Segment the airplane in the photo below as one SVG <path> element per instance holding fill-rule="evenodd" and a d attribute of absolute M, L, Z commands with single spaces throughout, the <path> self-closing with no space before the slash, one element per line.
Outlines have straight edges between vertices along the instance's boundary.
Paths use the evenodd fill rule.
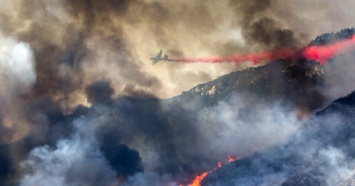
<path fill-rule="evenodd" d="M 158 54 L 154 57 L 152 57 L 149 59 L 153 61 L 152 62 L 153 65 L 160 61 L 168 61 L 168 55 L 165 54 L 163 58 L 161 57 L 162 55 L 162 51 L 161 49 L 159 53 L 156 53 Z"/>

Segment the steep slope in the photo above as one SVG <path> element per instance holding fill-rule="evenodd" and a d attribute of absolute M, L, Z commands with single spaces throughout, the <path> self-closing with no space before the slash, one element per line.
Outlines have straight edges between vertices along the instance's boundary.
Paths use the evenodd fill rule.
<path fill-rule="evenodd" d="M 203 181 L 203 185 L 281 185 L 285 186 L 312 185 L 350 185 L 355 184 L 352 180 L 355 172 L 354 168 L 355 148 L 354 144 L 355 136 L 355 92 L 346 97 L 335 101 L 326 108 L 318 113 L 310 120 L 303 124 L 299 131 L 284 144 L 279 146 L 275 146 L 262 152 L 253 155 L 237 161 L 223 167 L 211 174 Z"/>
<path fill-rule="evenodd" d="M 286 59 L 282 59 L 282 60 L 271 62 L 265 65 L 257 67 L 251 67 L 244 70 L 231 73 L 220 77 L 213 81 L 198 85 L 190 90 L 185 92 L 176 98 L 179 102 L 187 103 L 193 100 L 198 99 L 202 100 L 206 106 L 214 105 L 220 101 L 226 100 L 231 93 L 235 92 L 246 95 L 258 100 L 287 100 L 292 102 L 297 106 L 306 107 L 311 110 L 315 109 L 322 105 L 329 100 L 320 93 L 324 80 L 323 76 L 326 70 L 323 65 L 310 61 L 306 61 L 303 59 L 299 59 L 295 62 L 290 62 Z M 308 46 L 318 45 L 325 45 L 343 39 L 347 38 L 355 33 L 355 28 L 347 28 L 335 33 L 326 33 L 318 36 L 310 42 Z"/>
<path fill-rule="evenodd" d="M 315 63 L 305 62 L 301 60 L 296 63 L 291 63 L 283 61 L 277 61 L 258 67 L 254 67 L 248 68 L 242 71 L 233 72 L 229 74 L 220 77 L 210 82 L 203 84 L 197 86 L 175 98 L 177 100 L 182 103 L 194 100 L 199 99 L 207 106 L 212 106 L 221 101 L 225 100 L 233 93 L 237 93 L 246 97 L 252 102 L 255 101 L 273 101 L 276 99 L 291 102 L 297 106 L 305 107 L 312 110 L 321 106 L 324 102 L 324 98 L 317 89 L 322 82 L 321 75 L 324 72 L 322 66 Z"/>
<path fill-rule="evenodd" d="M 93 102 L 93 106 L 89 108 L 81 106 L 69 114 L 62 110 L 59 105 L 47 99 L 34 101 L 31 106 L 40 112 L 30 117 L 36 125 L 30 135 L 24 139 L 11 144 L 0 146 L 0 179 L 0 185 L 4 183 L 17 183 L 23 171 L 18 164 L 27 159 L 31 153 L 35 149 L 50 153 L 58 149 L 58 142 L 65 140 L 73 142 L 72 136 L 78 133 L 77 129 L 93 132 L 85 135 L 97 137 L 97 143 L 93 143 L 111 167 L 118 175 L 119 179 L 124 181 L 130 176 L 149 170 L 160 174 L 167 173 L 175 180 L 181 180 L 187 183 L 198 173 L 203 172 L 205 168 L 215 166 L 216 157 L 210 157 L 212 150 L 207 148 L 205 133 L 213 133 L 220 126 L 218 122 L 213 120 L 208 127 L 207 121 L 200 118 L 212 113 L 221 115 L 219 104 L 222 101 L 228 102 L 233 95 L 237 94 L 245 103 L 245 107 L 240 114 L 255 118 L 250 111 L 254 109 L 256 102 L 272 102 L 276 100 L 284 103 L 288 103 L 307 111 L 312 111 L 323 105 L 327 101 L 318 90 L 323 82 L 324 68 L 315 63 L 299 59 L 296 64 L 286 60 L 276 61 L 262 66 L 228 74 L 213 81 L 202 84 L 173 98 L 165 100 L 153 99 L 140 99 L 128 97 L 111 98 L 110 84 L 106 82 L 100 85 L 100 90 L 93 91 L 91 97 L 106 98 L 97 102 Z M 291 149 L 301 147 L 306 148 L 305 142 L 295 138 L 294 144 L 290 142 L 288 146 L 276 147 L 268 151 L 240 160 L 221 169 L 206 179 L 206 183 L 216 183 L 221 180 L 226 184 L 233 184 L 236 179 L 259 175 L 266 179 L 273 178 L 272 172 L 280 173 L 281 183 L 288 184 L 298 179 L 319 183 L 317 170 L 301 171 L 297 165 L 309 164 L 310 160 L 304 157 L 299 152 Z M 339 101 L 319 114 L 319 124 L 324 118 L 320 116 L 335 107 L 344 107 L 343 101 Z M 300 131 L 310 131 L 308 135 L 312 136 L 313 127 L 318 125 L 305 125 L 304 129 Z M 148 169 L 141 163 L 145 160 L 153 162 Z M 282 165 L 286 165 L 299 172 L 292 173 Z M 325 124 L 325 135 L 333 131 L 329 123 L 329 132 Z M 77 121 L 84 121 L 85 125 L 77 126 Z M 322 44 L 324 39 L 320 38 L 314 42 Z M 227 174 L 222 170 L 230 170 L 231 174 Z M 86 163 L 69 167 L 75 168 Z M 30 160 L 37 161 L 33 156 Z M 317 173 L 314 179 L 313 171 Z M 90 131 L 91 128 L 95 128 L 94 132 Z M 234 106 L 227 109 L 234 110 Z M 300 132 L 300 136 L 307 133 Z M 313 135 L 322 135 L 320 132 Z M 222 137 L 216 134 L 217 139 Z M 334 140 L 323 137 L 329 141 Z M 285 157 L 279 160 L 279 156 Z M 347 98 L 345 102 L 350 103 Z M 309 155 L 315 157 L 314 153 Z M 235 169 L 236 164 L 239 168 Z"/>

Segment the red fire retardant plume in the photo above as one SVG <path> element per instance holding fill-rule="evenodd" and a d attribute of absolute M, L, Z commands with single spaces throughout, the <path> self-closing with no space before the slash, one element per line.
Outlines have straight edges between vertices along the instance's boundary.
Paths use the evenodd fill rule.
<path fill-rule="evenodd" d="M 332 58 L 337 54 L 346 52 L 352 49 L 354 49 L 355 45 L 355 35 L 353 35 L 348 39 L 339 41 L 329 45 L 319 46 L 312 46 L 305 48 L 303 52 L 303 56 L 308 60 L 313 60 L 318 62 L 322 64 L 328 60 Z"/>
<path fill-rule="evenodd" d="M 355 35 L 353 35 L 347 39 L 332 43 L 328 45 L 318 46 L 313 46 L 305 47 L 301 49 L 291 50 L 293 49 L 283 49 L 271 52 L 266 52 L 246 54 L 238 54 L 227 57 L 212 57 L 190 58 L 179 58 L 169 59 L 170 62 L 195 63 L 199 62 L 206 63 L 220 63 L 229 62 L 238 64 L 239 63 L 250 61 L 256 64 L 265 61 L 270 61 L 278 59 L 296 58 L 297 56 L 301 55 L 310 61 L 316 61 L 322 64 L 326 61 L 332 58 L 339 53 L 343 53 L 355 48 Z"/>

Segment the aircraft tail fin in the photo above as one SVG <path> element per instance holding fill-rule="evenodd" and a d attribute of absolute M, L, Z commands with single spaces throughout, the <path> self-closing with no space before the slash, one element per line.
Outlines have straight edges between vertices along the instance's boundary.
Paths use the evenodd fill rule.
<path fill-rule="evenodd" d="M 166 61 L 168 60 L 168 55 L 165 54 L 164 59 L 163 57 L 164 61 Z"/>

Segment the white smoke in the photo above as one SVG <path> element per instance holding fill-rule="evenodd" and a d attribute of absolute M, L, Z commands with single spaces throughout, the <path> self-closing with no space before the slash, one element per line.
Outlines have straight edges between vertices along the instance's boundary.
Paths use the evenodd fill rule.
<path fill-rule="evenodd" d="M 346 96 L 354 90 L 355 83 L 355 73 L 353 73 L 353 69 L 355 68 L 354 57 L 355 57 L 355 53 L 353 52 L 349 52 L 351 53 L 346 53 L 338 56 L 333 60 L 335 61 L 331 61 L 325 64 L 326 73 L 324 74 L 325 84 L 326 88 L 324 93 L 330 98 L 334 100 L 340 97 Z"/>
<path fill-rule="evenodd" d="M 70 185 L 68 186 L 91 185 L 115 185 L 115 173 L 111 168 L 99 149 L 99 147 L 89 128 L 87 130 L 85 121 L 81 120 L 76 122 L 76 133 L 68 139 L 60 140 L 54 148 L 48 146 L 38 147 L 31 151 L 28 159 L 20 164 L 23 169 L 27 170 L 21 181 L 21 186 L 45 186 L 50 185 L 57 186 Z"/>
<path fill-rule="evenodd" d="M 215 107 L 204 109 L 199 115 L 199 130 L 204 140 L 204 144 L 210 144 L 204 148 L 209 150 L 210 156 L 221 157 L 228 155 L 236 155 L 240 156 L 247 155 L 254 151 L 258 151 L 270 146 L 283 142 L 297 130 L 299 122 L 294 113 L 290 111 L 287 107 L 276 102 L 274 103 L 256 103 L 252 106 L 244 100 L 242 96 L 234 95 L 227 101 L 222 101 Z"/>
<path fill-rule="evenodd" d="M 0 37 L 0 113 L 0 123 L 1 143 L 8 143 L 20 138 L 27 133 L 28 129 L 26 118 L 24 114 L 24 110 L 23 99 L 19 96 L 29 92 L 36 81 L 36 74 L 34 65 L 35 65 L 33 52 L 29 44 L 21 42 L 11 38 L 4 38 Z"/>
<path fill-rule="evenodd" d="M 0 38 L 0 74 L 1 78 L 0 82 L 3 88 L 5 84 L 9 89 L 9 91 L 13 94 L 23 93 L 28 91 L 33 86 L 36 81 L 35 65 L 34 60 L 33 52 L 31 48 L 28 43 L 19 42 L 11 38 Z"/>
<path fill-rule="evenodd" d="M 173 139 L 173 145 L 176 150 L 177 156 L 193 167 L 199 166 L 202 171 L 213 170 L 213 166 L 217 166 L 217 162 L 226 163 L 228 154 L 233 157 L 237 156 L 241 157 L 249 155 L 255 151 L 261 151 L 268 147 L 286 142 L 288 138 L 296 132 L 299 126 L 300 122 L 292 111 L 288 107 L 277 102 L 271 103 L 262 102 L 251 105 L 241 96 L 237 94 L 224 101 L 219 102 L 216 106 L 208 107 L 200 111 L 195 110 L 197 102 L 192 102 L 182 105 L 186 112 L 192 115 L 196 116 L 196 121 L 188 124 L 178 123 L 172 127 L 174 131 L 185 131 L 185 134 L 177 132 L 170 135 Z M 140 151 L 145 168 L 148 172 L 136 174 L 128 179 L 127 185 L 176 185 L 176 180 L 171 181 L 168 176 L 157 173 L 155 167 L 159 167 L 163 155 L 158 151 L 154 151 L 154 147 L 144 146 L 140 142 L 141 146 L 134 147 Z M 285 175 L 279 175 L 279 177 L 264 177 L 259 179 L 270 181 L 279 179 Z M 189 133 L 193 133 L 197 142 L 191 141 L 187 141 L 191 138 Z M 170 104 L 166 104 L 162 102 L 163 109 L 169 110 Z M 194 156 L 198 156 L 202 163 L 194 162 Z M 181 129 L 186 127 L 190 128 L 185 130 Z M 187 113 L 186 118 L 190 117 Z"/>
<path fill-rule="evenodd" d="M 285 145 L 277 145 L 270 149 L 263 151 L 247 160 L 242 163 L 228 165 L 213 173 L 212 177 L 219 178 L 213 182 L 207 182 L 207 184 L 216 185 L 283 185 L 287 185 L 291 183 L 291 185 L 303 183 L 306 185 L 354 185 L 355 181 L 355 163 L 353 159 L 354 137 L 351 133 L 354 117 L 352 117 L 353 109 L 352 107 L 341 106 L 339 103 L 335 103 L 335 108 L 327 108 L 327 111 L 322 111 L 322 114 L 316 115 L 310 120 L 304 123 L 291 138 L 283 140 Z M 274 132 L 270 132 L 270 136 L 275 136 L 278 132 L 276 129 Z"/>
<path fill-rule="evenodd" d="M 346 157 L 342 151 L 341 150 L 334 147 L 331 147 L 327 149 L 322 149 L 320 152 L 320 158 L 325 160 L 326 164 L 321 170 L 327 177 L 326 181 L 328 185 L 338 185 L 348 178 L 355 174 L 354 166 L 354 162 L 352 161 L 348 161 Z"/>

